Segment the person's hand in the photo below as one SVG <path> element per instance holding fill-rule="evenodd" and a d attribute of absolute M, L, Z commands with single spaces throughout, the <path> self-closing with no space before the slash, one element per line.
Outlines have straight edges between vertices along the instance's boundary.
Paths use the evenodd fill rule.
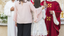
<path fill-rule="evenodd" d="M 9 10 L 14 11 L 14 7 L 10 7 L 12 8 Z"/>
<path fill-rule="evenodd" d="M 53 14 L 53 11 L 50 11 L 50 14 Z"/>
<path fill-rule="evenodd" d="M 34 20 L 35 23 L 37 20 Z"/>
<path fill-rule="evenodd" d="M 35 20 L 34 22 L 36 22 Z"/>
<path fill-rule="evenodd" d="M 17 27 L 17 22 L 15 22 L 15 26 Z"/>

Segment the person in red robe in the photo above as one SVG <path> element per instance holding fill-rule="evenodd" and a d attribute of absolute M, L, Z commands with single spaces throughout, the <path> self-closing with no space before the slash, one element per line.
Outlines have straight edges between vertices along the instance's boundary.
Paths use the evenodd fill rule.
<path fill-rule="evenodd" d="M 47 27 L 48 35 L 46 36 L 58 36 L 59 35 L 60 23 L 61 25 L 60 21 L 60 17 L 61 9 L 58 2 L 56 1 L 51 1 L 53 2 L 49 1 L 46 1 L 47 5 L 48 5 L 46 11 L 46 17 L 45 22 Z M 53 19 L 54 21 L 53 16 L 54 12 L 57 20 L 58 20 L 59 24 L 58 25 L 54 23 Z M 44 5 L 44 1 L 43 2 L 42 0 L 41 5 Z"/>

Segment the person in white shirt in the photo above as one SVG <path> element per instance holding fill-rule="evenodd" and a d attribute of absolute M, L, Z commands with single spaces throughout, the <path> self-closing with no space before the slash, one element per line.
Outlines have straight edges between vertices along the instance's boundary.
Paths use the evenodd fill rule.
<path fill-rule="evenodd" d="M 7 2 L 4 8 L 4 13 L 7 17 L 8 15 L 8 23 L 7 21 L 8 25 L 7 24 L 8 27 L 8 36 L 16 36 L 16 29 L 15 22 L 13 20 L 14 10 L 15 0 L 11 0 Z"/>

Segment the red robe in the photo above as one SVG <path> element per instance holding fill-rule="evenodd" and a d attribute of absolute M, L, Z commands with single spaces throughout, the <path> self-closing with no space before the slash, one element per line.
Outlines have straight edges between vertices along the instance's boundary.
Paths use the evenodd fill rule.
<path fill-rule="evenodd" d="M 51 15 L 49 11 L 51 10 L 55 11 L 55 14 L 58 21 L 60 22 L 60 17 L 61 9 L 58 2 L 54 1 L 53 2 L 47 1 L 46 2 L 48 5 L 46 12 L 46 17 L 45 21 L 48 33 L 48 35 L 46 36 L 58 36 L 59 34 L 60 24 L 62 23 L 59 23 L 59 25 L 57 25 L 53 22 L 53 18 L 52 13 Z M 42 4 L 40 5 L 44 5 L 44 1 L 40 3 Z"/>

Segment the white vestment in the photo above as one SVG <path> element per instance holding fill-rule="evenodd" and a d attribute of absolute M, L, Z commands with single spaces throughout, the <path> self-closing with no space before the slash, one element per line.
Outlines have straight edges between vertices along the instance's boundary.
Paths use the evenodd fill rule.
<path fill-rule="evenodd" d="M 7 25 L 8 29 L 8 36 L 16 36 L 17 34 L 16 33 L 16 29 L 15 22 L 13 20 L 14 11 L 10 11 L 11 7 L 14 7 L 15 3 L 16 2 L 12 2 L 11 0 L 8 2 L 7 2 L 4 8 L 4 14 L 8 16 L 8 27 Z"/>
<path fill-rule="evenodd" d="M 31 33 L 32 36 L 38 36 L 47 35 L 47 31 L 45 23 L 45 20 L 44 20 L 46 16 L 45 14 L 45 10 L 46 9 L 42 10 L 43 17 L 42 18 L 39 22 L 35 23 L 35 22 L 32 24 Z"/>

